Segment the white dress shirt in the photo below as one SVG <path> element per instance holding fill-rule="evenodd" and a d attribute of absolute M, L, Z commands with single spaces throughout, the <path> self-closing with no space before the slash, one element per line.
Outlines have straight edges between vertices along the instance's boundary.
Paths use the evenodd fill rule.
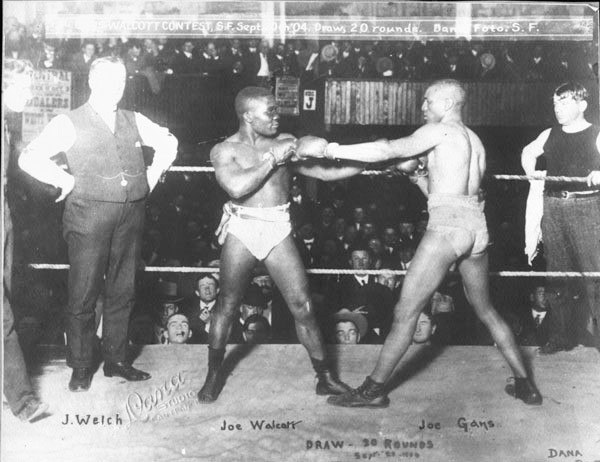
<path fill-rule="evenodd" d="M 60 152 L 66 152 L 75 144 L 76 138 L 75 127 L 67 115 L 59 114 L 49 122 L 40 134 L 25 149 L 22 155 L 27 155 L 28 161 L 26 165 L 20 165 L 30 175 L 39 180 L 57 187 L 62 184 L 61 177 L 68 174 L 52 162 L 48 163 L 49 159 Z M 144 145 L 152 147 L 155 151 L 153 163 L 147 169 L 148 183 L 152 191 L 162 174 L 176 158 L 178 141 L 167 129 L 156 124 L 142 114 L 135 112 L 136 124 Z M 115 133 L 116 110 L 107 110 L 94 105 L 92 101 L 88 102 L 111 131 Z"/>

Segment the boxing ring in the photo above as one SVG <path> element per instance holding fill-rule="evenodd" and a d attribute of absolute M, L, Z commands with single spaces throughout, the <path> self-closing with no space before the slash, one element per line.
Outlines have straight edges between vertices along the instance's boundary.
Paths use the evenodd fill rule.
<path fill-rule="evenodd" d="M 89 393 L 69 393 L 67 386 L 70 372 L 61 349 L 42 349 L 33 380 L 42 400 L 52 404 L 52 415 L 35 424 L 35 431 L 28 431 L 5 409 L 2 437 L 12 442 L 4 451 L 3 461 L 36 460 L 121 460 L 125 451 L 130 461 L 320 461 L 343 462 L 353 460 L 394 461 L 406 460 L 443 461 L 521 461 L 563 460 L 593 462 L 600 460 L 600 364 L 598 350 L 581 346 L 549 356 L 538 355 L 536 347 L 521 347 L 545 401 L 542 406 L 530 407 L 503 392 L 511 371 L 495 346 L 412 346 L 390 380 L 391 406 L 384 410 L 335 408 L 325 404 L 325 398 L 315 395 L 316 380 L 302 345 L 228 345 L 225 363 L 226 383 L 216 403 L 199 404 L 196 396 L 205 376 L 207 358 L 205 345 L 140 346 L 134 364 L 153 375 L 148 382 L 133 382 L 106 378 L 97 370 Z M 355 387 L 375 364 L 381 345 L 331 345 L 327 346 L 343 380 Z M 493 277 L 517 277 L 600 278 L 600 272 L 545 272 L 502 271 L 489 273 Z M 219 268 L 147 266 L 144 271 L 163 273 L 215 273 Z M 402 276 L 407 271 L 331 269 L 307 269 L 307 274 L 393 273 Z M 170 172 L 213 173 L 213 167 L 171 167 Z M 67 270 L 69 265 L 29 264 L 35 270 Z M 494 179 L 523 181 L 543 178 L 514 175 L 494 175 Z M 584 182 L 585 178 L 549 177 L 545 181 Z M 369 170 L 366 175 L 397 175 L 390 171 Z"/>
<path fill-rule="evenodd" d="M 495 346 L 459 346 L 411 345 L 389 382 L 390 407 L 383 409 L 357 409 L 328 406 L 324 396 L 315 395 L 316 379 L 305 349 L 299 344 L 264 344 L 260 345 L 228 345 L 223 368 L 226 382 L 216 402 L 199 404 L 197 394 L 204 382 L 207 366 L 207 345 L 148 345 L 131 348 L 135 366 L 153 375 L 148 381 L 134 382 L 103 376 L 101 367 L 94 371 L 91 389 L 85 393 L 72 393 L 67 388 L 72 369 L 66 364 L 64 347 L 39 346 L 29 373 L 39 398 L 50 405 L 50 416 L 32 424 L 20 422 L 4 405 L 1 417 L 0 439 L 2 462 L 40 461 L 215 462 L 343 462 L 354 461 L 395 462 L 408 461 L 441 462 L 600 462 L 600 355 L 597 348 L 580 346 L 550 355 L 540 355 L 535 347 L 520 348 L 544 399 L 542 406 L 528 406 L 504 392 L 512 371 Z M 411 2 L 345 2 L 350 12 L 317 12 L 305 17 L 286 10 L 285 4 L 304 2 L 236 2 L 260 7 L 249 13 L 235 13 L 234 1 L 209 9 L 211 2 L 143 2 L 146 6 L 169 4 L 183 8 L 183 15 L 164 14 L 166 25 L 207 23 L 190 33 L 174 28 L 157 31 L 149 29 L 163 13 L 135 16 L 135 22 L 115 7 L 109 14 L 91 11 L 79 25 L 78 14 L 57 14 L 45 24 L 50 38 L 94 36 L 116 38 L 127 32 L 136 38 L 167 36 L 171 38 L 250 38 L 287 39 L 417 41 L 419 35 L 410 30 L 388 32 L 382 36 L 371 32 L 377 25 L 412 27 L 420 18 L 408 12 Z M 412 87 L 402 93 L 404 100 L 378 98 L 369 86 L 359 108 L 349 83 L 346 100 L 334 101 L 321 112 L 304 112 L 310 124 L 320 114 L 325 125 L 361 120 L 366 126 L 384 112 L 384 105 L 390 103 L 386 121 L 391 126 L 421 122 L 418 102 L 408 118 L 401 118 L 398 106 L 408 112 Z M 592 16 L 579 12 L 563 17 L 548 17 L 545 11 L 520 18 L 504 12 L 500 20 L 520 26 L 515 43 L 531 40 L 597 40 L 597 7 Z M 382 345 L 326 345 L 333 364 L 343 381 L 355 388 L 373 368 Z M 435 32 L 435 26 L 485 27 L 489 17 L 471 13 L 472 4 L 464 1 L 453 17 L 425 11 L 421 35 L 431 40 L 457 40 L 458 35 Z M 541 125 L 540 111 L 534 110 L 523 120 L 516 120 L 504 101 L 494 111 L 488 108 L 501 97 L 479 98 L 481 107 L 470 115 L 492 125 Z M 315 31 L 315 25 L 330 26 L 350 22 L 361 3 L 375 19 L 380 9 L 397 8 L 398 15 L 363 22 L 369 33 Z M 490 271 L 491 278 L 583 278 L 600 282 L 600 271 L 576 272 Z M 306 272 L 314 276 L 351 274 L 407 274 L 404 270 L 360 270 L 309 268 Z M 534 177 L 519 175 L 489 175 L 496 181 L 547 181 L 585 183 L 582 177 Z M 146 266 L 145 273 L 216 273 L 220 269 L 212 267 Z M 216 26 L 231 6 L 231 17 L 244 26 L 261 25 L 257 33 L 216 30 Z M 212 174 L 213 167 L 172 166 L 167 173 Z M 28 268 L 39 272 L 69 270 L 68 264 L 29 263 Z M 536 100 L 519 84 L 513 94 L 521 114 L 522 99 Z M 469 40 L 499 40 L 500 32 L 470 33 Z M 364 170 L 361 175 L 393 177 L 402 173 L 385 170 Z M 532 20 L 540 20 L 540 33 L 526 36 Z M 178 115 L 186 95 L 173 103 L 174 113 Z M 190 16 L 190 4 L 199 5 L 202 12 Z M 294 24 L 306 24 L 308 29 L 289 32 Z M 213 145 L 225 136 L 196 143 Z M 109 2 L 123 8 L 136 2 Z M 107 29 L 109 23 L 118 24 L 113 31 Z M 437 2 L 423 2 L 426 9 Z M 540 98 L 539 107 L 548 105 Z M 591 3 L 580 8 L 595 8 Z"/>
<path fill-rule="evenodd" d="M 153 375 L 149 381 L 136 383 L 95 374 L 89 393 L 70 393 L 67 388 L 70 373 L 61 351 L 47 351 L 33 378 L 41 398 L 50 404 L 53 415 L 30 426 L 19 422 L 8 410 L 3 412 L 2 440 L 12 442 L 4 447 L 3 461 L 122 461 L 186 461 L 237 462 L 298 461 L 343 462 L 354 460 L 390 461 L 421 460 L 430 462 L 445 461 L 535 462 L 547 460 L 600 461 L 600 363 L 597 350 L 582 347 L 550 356 L 537 356 L 534 348 L 523 348 L 545 400 L 543 406 L 528 406 L 503 392 L 510 370 L 495 347 L 475 346 L 411 349 L 393 376 L 390 408 L 375 410 L 339 408 L 325 405 L 325 397 L 314 395 L 315 378 L 302 345 L 229 346 L 225 364 L 230 376 L 217 402 L 201 405 L 195 400 L 206 370 L 206 345 L 180 345 L 175 347 L 145 346 L 134 364 Z M 356 387 L 370 370 L 380 350 L 377 345 L 329 346 L 343 380 Z"/>

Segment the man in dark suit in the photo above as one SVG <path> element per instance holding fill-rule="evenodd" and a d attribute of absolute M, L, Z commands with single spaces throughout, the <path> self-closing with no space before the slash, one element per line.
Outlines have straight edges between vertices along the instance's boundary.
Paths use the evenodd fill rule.
<path fill-rule="evenodd" d="M 528 346 L 540 346 L 542 347 L 548 343 L 552 329 L 553 318 L 546 293 L 546 289 L 542 282 L 535 285 L 530 295 L 531 306 L 522 314 L 522 331 L 519 340 L 520 344 Z"/>
<path fill-rule="evenodd" d="M 73 107 L 77 107 L 88 99 L 90 92 L 88 85 L 88 78 L 91 65 L 95 59 L 95 44 L 90 40 L 85 40 L 80 51 L 73 55 L 70 64 L 69 69 L 72 73 L 72 79 Z"/>
<path fill-rule="evenodd" d="M 381 327 L 382 320 L 386 318 L 384 311 L 386 311 L 381 289 L 380 285 L 377 283 L 376 276 L 363 273 L 342 276 L 339 283 L 330 291 L 327 297 L 329 308 L 335 310 L 343 307 L 355 310 L 359 309 L 367 318 L 369 324 L 373 329 Z M 352 246 L 349 250 L 351 268 L 358 271 L 372 269 L 373 258 L 369 248 L 363 241 L 359 241 Z"/>
<path fill-rule="evenodd" d="M 63 220 L 63 235 L 67 243 L 70 267 L 69 273 L 67 319 L 67 364 L 74 369 L 68 386 L 71 391 L 85 391 L 89 389 L 93 372 L 93 351 L 95 339 L 95 306 L 100 293 L 104 294 L 102 346 L 104 359 L 104 374 L 109 377 L 118 376 L 134 381 L 150 379 L 150 375 L 132 367 L 126 358 L 128 323 L 135 296 L 135 274 L 140 260 L 146 197 L 176 157 L 178 141 L 169 132 L 139 113 L 117 109 L 125 88 L 126 68 L 119 58 L 106 57 L 95 60 L 90 69 L 89 82 L 91 94 L 87 103 L 71 112 L 55 117 L 24 150 L 19 159 L 19 166 L 31 176 L 61 190 L 57 202 L 66 199 Z M 66 154 L 70 173 L 57 166 L 50 158 L 61 152 Z M 150 167 L 145 166 L 142 145 L 150 146 L 156 151 Z"/>
<path fill-rule="evenodd" d="M 184 312 L 188 318 L 192 332 L 192 336 L 189 343 L 198 344 L 204 344 L 208 343 L 208 335 L 211 319 L 212 312 L 216 303 L 219 287 L 218 280 L 211 274 L 204 274 L 197 280 L 197 287 L 192 297 L 186 301 L 184 308 Z"/>

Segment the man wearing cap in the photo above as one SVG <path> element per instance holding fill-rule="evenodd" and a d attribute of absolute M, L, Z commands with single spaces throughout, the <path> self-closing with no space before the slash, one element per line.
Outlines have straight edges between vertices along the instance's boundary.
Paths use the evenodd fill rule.
<path fill-rule="evenodd" d="M 239 92 L 235 100 L 235 108 L 240 124 L 239 131 L 212 149 L 211 158 L 215 171 L 216 180 L 232 199 L 225 204 L 223 217 L 217 232 L 223 245 L 220 261 L 220 294 L 210 327 L 208 369 L 205 383 L 198 394 L 199 402 L 211 402 L 217 399 L 222 387 L 222 382 L 219 372 L 224 357 L 228 334 L 256 263 L 262 261 L 282 295 L 294 318 L 298 338 L 307 351 L 318 377 L 317 394 L 332 394 L 345 392 L 349 388 L 337 378 L 327 358 L 321 332 L 317 324 L 306 273 L 292 237 L 288 200 L 292 175 L 301 174 L 327 181 L 343 179 L 360 173 L 363 168 L 361 164 L 343 166 L 327 165 L 319 161 L 305 163 L 289 161 L 294 153 L 295 139 L 289 134 L 278 134 L 279 118 L 275 99 L 268 89 L 257 87 L 247 87 Z M 305 152 L 312 149 L 310 139 L 304 145 Z"/>
<path fill-rule="evenodd" d="M 63 234 L 67 243 L 70 267 L 69 271 L 67 321 L 67 363 L 73 370 L 68 389 L 75 392 L 88 390 L 92 380 L 94 333 L 94 308 L 99 295 L 104 289 L 103 336 L 104 375 L 109 377 L 118 376 L 131 381 L 148 380 L 150 375 L 134 368 L 126 360 L 128 322 L 135 296 L 134 281 L 141 249 L 146 197 L 176 157 L 178 141 L 166 130 L 140 114 L 116 108 L 125 89 L 126 69 L 120 58 L 105 57 L 95 60 L 90 66 L 89 83 L 91 94 L 87 103 L 66 114 L 58 115 L 45 127 L 41 134 L 26 147 L 19 159 L 19 166 L 34 178 L 60 189 L 59 201 L 66 200 L 63 221 Z M 66 153 L 70 173 L 57 166 L 50 158 L 61 152 Z M 152 165 L 145 167 L 142 145 L 153 147 L 155 151 Z"/>
<path fill-rule="evenodd" d="M 368 323 L 366 317 L 360 313 L 351 311 L 343 307 L 341 310 L 334 314 L 333 318 L 334 326 L 335 340 L 337 344 L 359 344 L 366 334 L 368 329 Z"/>

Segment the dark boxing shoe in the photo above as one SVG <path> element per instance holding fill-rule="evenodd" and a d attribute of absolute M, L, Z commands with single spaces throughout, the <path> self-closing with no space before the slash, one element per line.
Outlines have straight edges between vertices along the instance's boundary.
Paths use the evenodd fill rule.
<path fill-rule="evenodd" d="M 81 392 L 86 391 L 91 387 L 92 372 L 90 368 L 74 368 L 72 374 L 70 381 L 68 386 L 70 391 L 75 392 Z"/>
<path fill-rule="evenodd" d="M 201 403 L 207 404 L 216 401 L 220 393 L 222 387 L 219 379 L 219 375 L 218 371 L 208 371 L 205 381 L 201 389 L 197 394 L 198 400 Z"/>
<path fill-rule="evenodd" d="M 367 377 L 361 386 L 337 396 L 331 396 L 327 399 L 327 403 L 333 405 L 342 407 L 379 408 L 388 408 L 390 401 L 384 390 L 384 385 L 373 381 L 370 377 Z"/>
<path fill-rule="evenodd" d="M 514 383 L 509 383 L 505 388 L 506 393 L 513 397 L 522 401 L 529 405 L 541 405 L 543 401 L 541 394 L 532 381 L 528 378 L 517 378 L 514 379 Z"/>
<path fill-rule="evenodd" d="M 318 381 L 316 387 L 316 391 L 317 395 L 340 395 L 351 390 L 351 388 L 340 380 L 331 370 L 325 370 L 317 373 L 317 377 Z"/>
<path fill-rule="evenodd" d="M 129 381 L 142 381 L 150 379 L 151 375 L 143 371 L 139 370 L 124 362 L 119 362 L 115 363 L 105 362 L 103 369 L 105 377 L 111 377 L 116 376 L 121 377 Z"/>

